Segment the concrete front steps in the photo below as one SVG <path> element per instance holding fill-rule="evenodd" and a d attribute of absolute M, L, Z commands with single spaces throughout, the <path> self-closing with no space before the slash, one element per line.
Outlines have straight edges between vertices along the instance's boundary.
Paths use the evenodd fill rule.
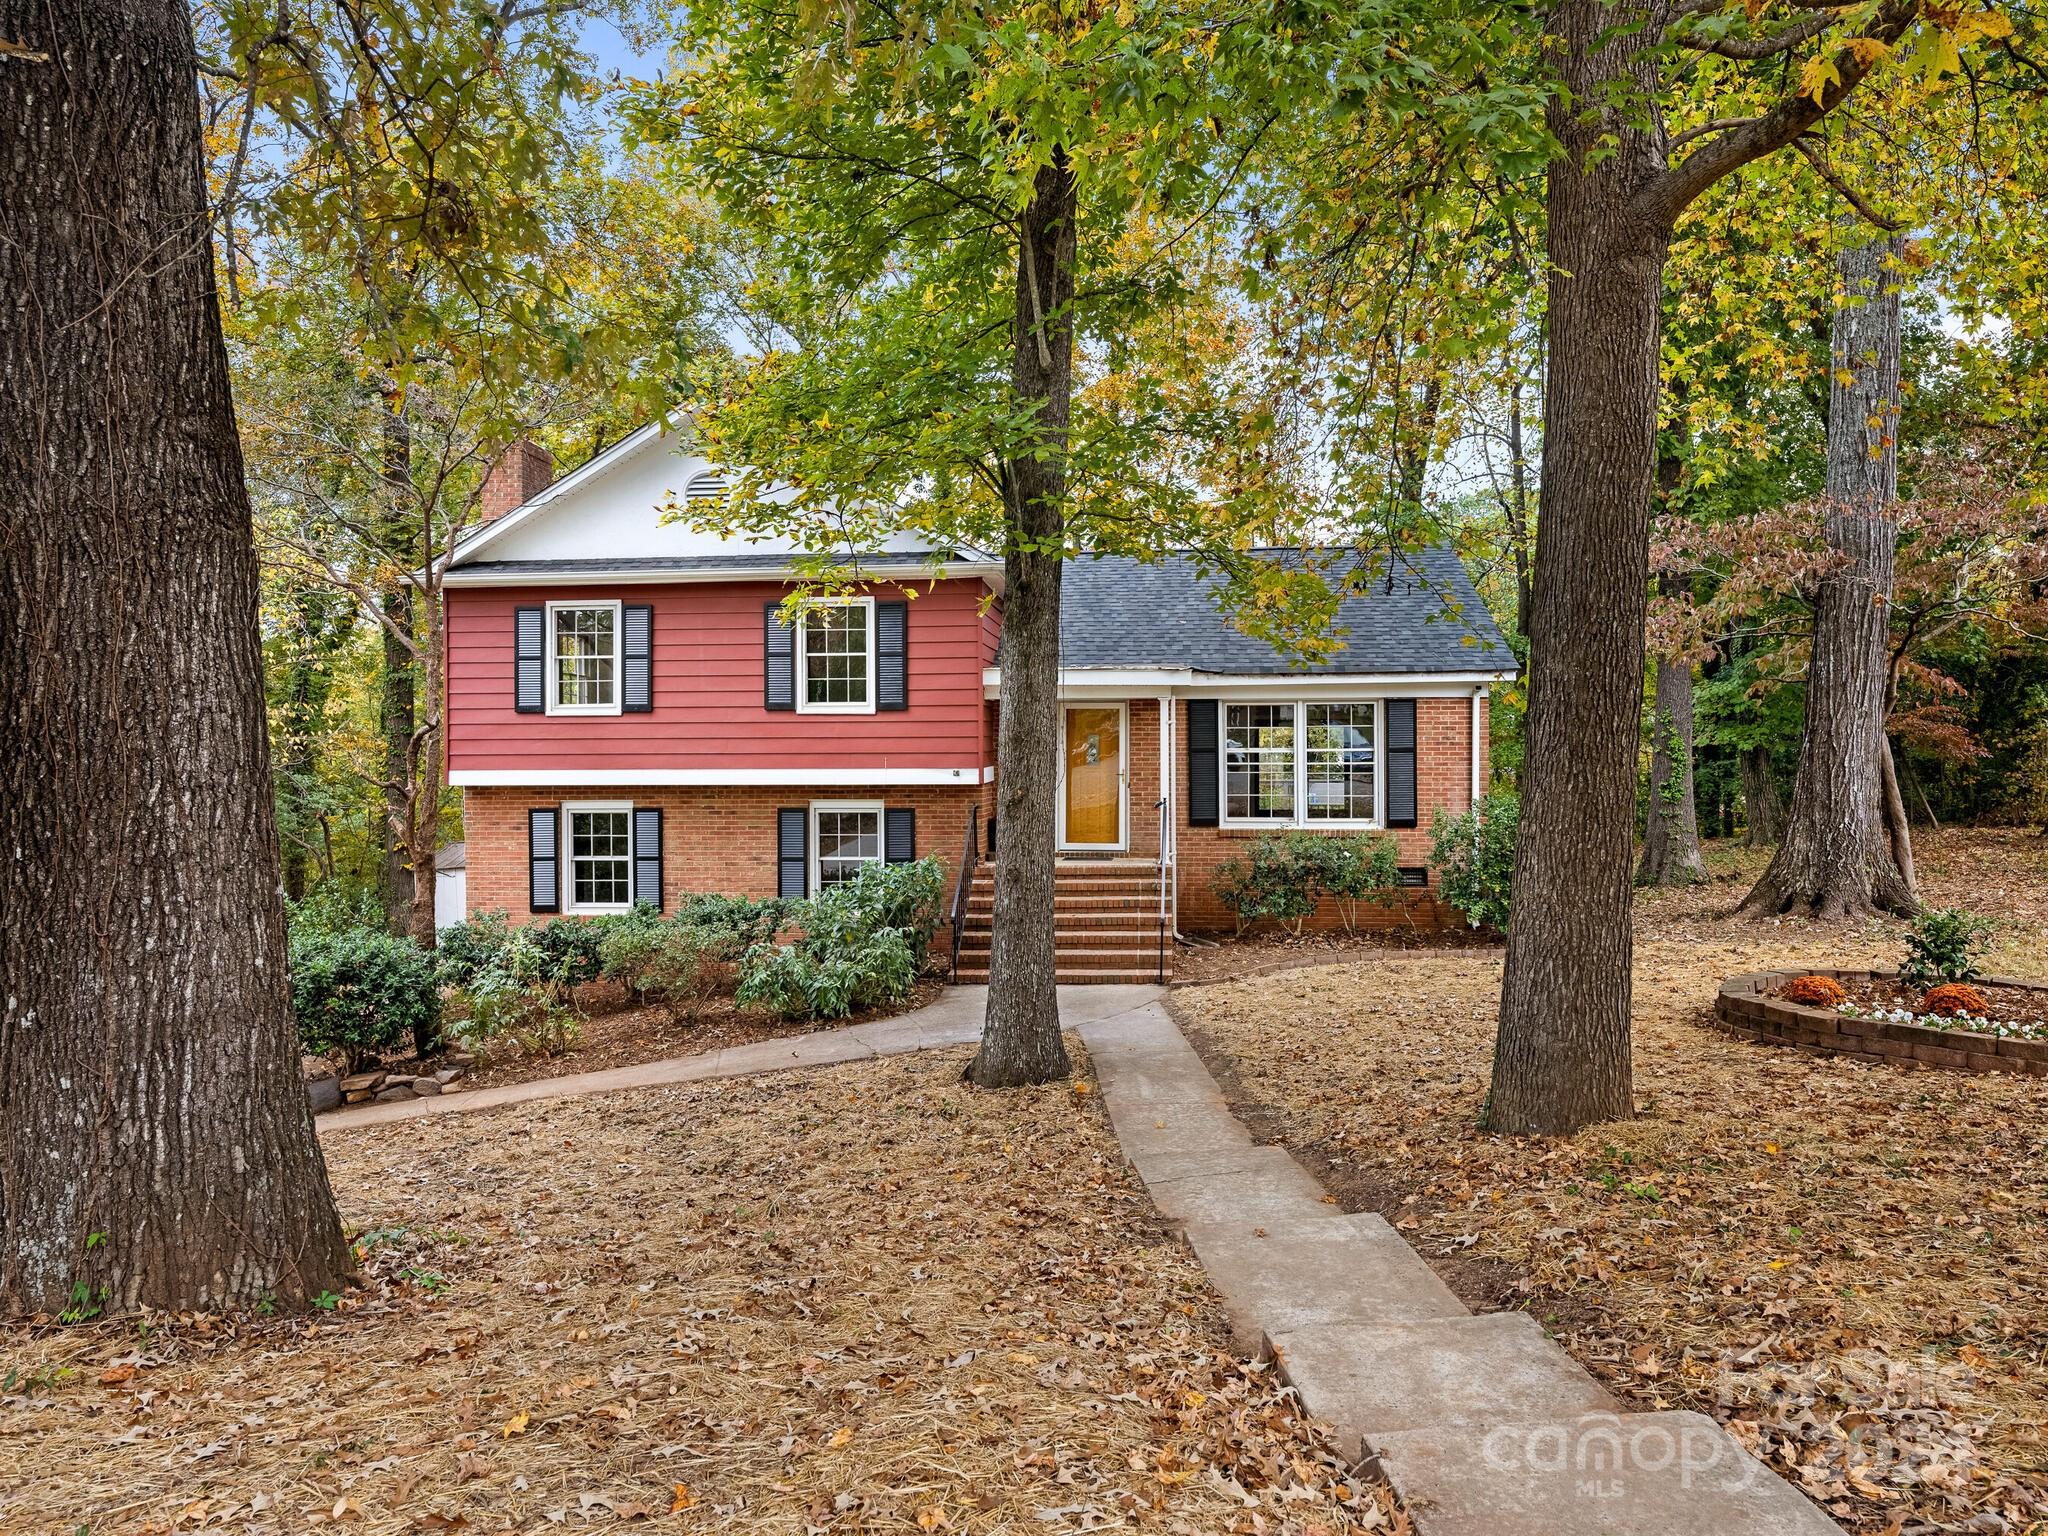
<path fill-rule="evenodd" d="M 1168 905 L 1162 928 L 1160 870 L 1155 862 L 1135 859 L 1063 859 L 1056 862 L 1053 922 L 1057 980 L 1060 985 L 1138 984 L 1171 980 L 1173 972 L 1172 912 Z M 970 888 L 956 980 L 966 985 L 987 982 L 992 940 L 995 866 L 985 864 L 977 869 Z"/>
<path fill-rule="evenodd" d="M 1377 1215 L 1347 1215 L 1282 1148 L 1253 1146 L 1199 1058 L 1156 1003 L 1080 1025 L 1117 1138 L 1162 1215 L 1180 1227 L 1222 1297 L 1239 1350 L 1272 1359 L 1312 1414 L 1333 1428 L 1338 1447 L 1363 1468 L 1387 1478 L 1420 1536 L 1840 1536 L 1834 1522 L 1703 1415 L 1680 1412 L 1627 1413 L 1525 1313 L 1471 1314 L 1397 1231 Z"/>

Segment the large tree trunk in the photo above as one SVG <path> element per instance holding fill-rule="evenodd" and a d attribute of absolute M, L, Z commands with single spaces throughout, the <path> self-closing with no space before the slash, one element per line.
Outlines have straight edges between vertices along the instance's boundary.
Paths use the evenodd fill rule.
<path fill-rule="evenodd" d="M 0 764 L 0 1154 L 0 1313 L 213 1308 L 307 1296 L 341 1284 L 350 1264 L 312 1127 L 291 1017 L 257 625 L 257 569 L 213 281 L 190 28 L 183 0 L 46 5 L 0 0 L 0 37 L 20 51 L 0 62 L 0 393 L 0 714 L 9 744 Z"/>
<path fill-rule="evenodd" d="M 1529 623 L 1530 657 L 1522 820 L 1512 890 L 1512 913 L 1488 1117 L 1491 1128 L 1512 1133 L 1561 1133 L 1633 1113 L 1630 1034 L 1633 847 L 1659 376 L 1660 300 L 1669 226 L 1630 215 L 1630 200 L 1663 172 L 1660 138 L 1618 112 L 1588 120 L 1559 98 L 1549 115 L 1565 151 L 1548 171 L 1549 350 L 1535 574 Z M 1569 100 L 1598 104 L 1623 83 L 1653 99 L 1652 65 L 1628 27 L 1632 9 L 1595 0 L 1561 0 L 1549 23 Z"/>
<path fill-rule="evenodd" d="M 1013 383 L 1019 398 L 1037 407 L 1043 451 L 1019 456 L 1005 466 L 1008 529 L 1005 555 L 998 800 L 1001 846 L 996 870 L 989 991 L 981 1046 L 967 1076 L 985 1088 L 1054 1081 L 1071 1070 L 1059 1025 L 1053 916 L 1055 820 L 1059 739 L 1060 588 L 1063 562 L 1065 462 L 1072 378 L 1076 192 L 1072 175 L 1062 156 L 1040 171 L 1022 222 L 1014 331 Z"/>
<path fill-rule="evenodd" d="M 1752 847 L 1772 846 L 1782 838 L 1785 821 L 1784 802 L 1778 788 L 1769 747 L 1758 744 L 1743 749 L 1740 760 L 1741 781 L 1746 823 L 1746 843 Z"/>
<path fill-rule="evenodd" d="M 1637 875 L 1638 884 L 1665 886 L 1682 886 L 1706 882 L 1707 873 L 1699 839 L 1695 789 L 1693 682 L 1690 664 L 1683 660 L 1660 655 L 1655 664 L 1651 759 L 1643 857 Z"/>
<path fill-rule="evenodd" d="M 384 615 L 379 691 L 383 754 L 384 834 L 382 840 L 383 897 L 387 923 L 393 933 L 403 935 L 413 931 L 415 898 L 421 878 L 410 854 L 413 796 L 413 738 L 418 717 L 413 649 L 407 639 L 415 634 L 415 607 L 411 586 L 394 574 L 380 600 Z M 394 397 L 383 416 L 382 475 L 385 485 L 385 556 L 399 563 L 412 557 L 415 500 L 411 477 L 411 432 Z M 431 863 L 424 878 L 431 896 Z"/>
<path fill-rule="evenodd" d="M 1759 915 L 1798 911 L 1829 919 L 1861 917 L 1877 909 L 1907 912 L 1918 906 L 1913 888 L 1895 860 L 1884 822 L 1886 649 L 1897 537 L 1892 505 L 1896 495 L 1901 328 L 1901 236 L 1843 250 L 1836 261 L 1843 295 L 1833 317 L 1825 543 L 1838 562 L 1820 579 L 1801 750 L 1788 825 L 1771 864 L 1743 905 Z"/>

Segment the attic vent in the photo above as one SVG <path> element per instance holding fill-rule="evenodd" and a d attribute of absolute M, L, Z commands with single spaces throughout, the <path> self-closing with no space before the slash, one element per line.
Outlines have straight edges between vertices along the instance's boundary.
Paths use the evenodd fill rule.
<path fill-rule="evenodd" d="M 691 479 L 686 488 L 686 500 L 692 502 L 722 499 L 727 492 L 727 479 L 721 471 L 708 468 Z"/>

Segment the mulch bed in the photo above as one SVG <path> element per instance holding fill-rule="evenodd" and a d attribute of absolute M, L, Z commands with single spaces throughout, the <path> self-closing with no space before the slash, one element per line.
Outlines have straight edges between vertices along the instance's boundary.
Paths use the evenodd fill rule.
<path fill-rule="evenodd" d="M 560 1057 L 529 1053 L 512 1041 L 495 1042 L 488 1053 L 462 1065 L 458 1090 L 521 1083 L 639 1064 L 892 1017 L 921 1008 L 935 1001 L 946 985 L 942 976 L 920 976 L 908 998 L 899 1004 L 858 1012 L 843 1020 L 787 1021 L 759 1009 L 740 1009 L 729 999 L 715 999 L 693 1015 L 677 1017 L 661 1006 L 633 1007 L 629 994 L 613 983 L 597 982 L 578 989 L 577 1006 L 581 1014 L 578 1044 Z M 392 1056 L 376 1065 L 391 1072 L 429 1073 L 452 1064 L 448 1053 L 422 1058 L 408 1054 Z"/>
<path fill-rule="evenodd" d="M 1705 1411 L 1859 1534 L 2029 1530 L 2048 1520 L 2048 1079 L 1917 1071 L 1748 1043 L 1712 1026 L 1712 1002 L 1726 977 L 1826 963 L 1855 968 L 1896 966 L 1904 930 L 1894 921 L 1835 927 L 1730 917 L 1764 855 L 1723 849 L 1711 855 L 1723 877 L 1708 887 L 1638 897 L 1634 1027 L 1637 1117 L 1566 1138 L 1524 1141 L 1481 1132 L 1502 968 L 1498 951 L 1381 953 L 1368 961 L 1174 993 L 1173 1010 L 1227 1070 L 1218 1076 L 1255 1130 L 1294 1149 L 1348 1208 L 1384 1213 L 1472 1306 L 1527 1308 L 1630 1405 Z M 1920 849 L 1924 893 L 1933 903 L 1976 905 L 2005 919 L 1986 969 L 2004 975 L 2048 975 L 2048 840 L 2021 831 L 1924 836 Z"/>
<path fill-rule="evenodd" d="M 364 1282 L 312 1317 L 169 1318 L 0 1330 L 0 1530 L 161 1536 L 204 1528 L 285 1536 L 327 1527 L 356 1536 L 531 1533 L 635 1525 L 682 1533 L 1073 1533 L 1113 1528 L 1196 1535 L 1347 1536 L 1408 1530 L 1382 1490 L 1356 1477 L 1272 1374 L 1234 1359 L 1218 1301 L 1191 1253 L 1160 1226 L 1093 1097 L 1068 1084 L 991 1095 L 962 1083 L 963 1049 L 788 1074 L 648 1090 L 329 1134 L 322 1146 Z"/>
<path fill-rule="evenodd" d="M 1990 1006 L 1989 1018 L 2048 1029 L 2048 991 L 1973 982 L 1973 986 Z M 1841 984 L 1850 1004 L 1866 1012 L 1900 1009 L 1921 1013 L 1921 1000 L 1928 989 L 1919 985 L 1902 983 L 1896 980 L 1842 980 Z"/>

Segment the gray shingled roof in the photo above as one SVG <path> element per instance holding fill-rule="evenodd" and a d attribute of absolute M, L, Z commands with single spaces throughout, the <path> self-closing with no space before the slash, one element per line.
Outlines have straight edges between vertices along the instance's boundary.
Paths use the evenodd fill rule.
<path fill-rule="evenodd" d="M 1462 562 L 1447 545 L 1397 556 L 1389 591 L 1383 565 L 1365 593 L 1340 603 L 1337 622 L 1345 646 L 1326 660 L 1304 665 L 1235 628 L 1215 603 L 1221 579 L 1202 576 L 1194 560 L 1176 555 L 1151 563 L 1113 556 L 1078 558 L 1064 572 L 1061 635 L 1063 668 L 1186 668 L 1205 673 L 1247 675 L 1341 674 L 1400 674 L 1515 670 L 1513 654 L 1481 601 Z M 1270 560 L 1298 559 L 1296 550 L 1259 551 Z"/>

